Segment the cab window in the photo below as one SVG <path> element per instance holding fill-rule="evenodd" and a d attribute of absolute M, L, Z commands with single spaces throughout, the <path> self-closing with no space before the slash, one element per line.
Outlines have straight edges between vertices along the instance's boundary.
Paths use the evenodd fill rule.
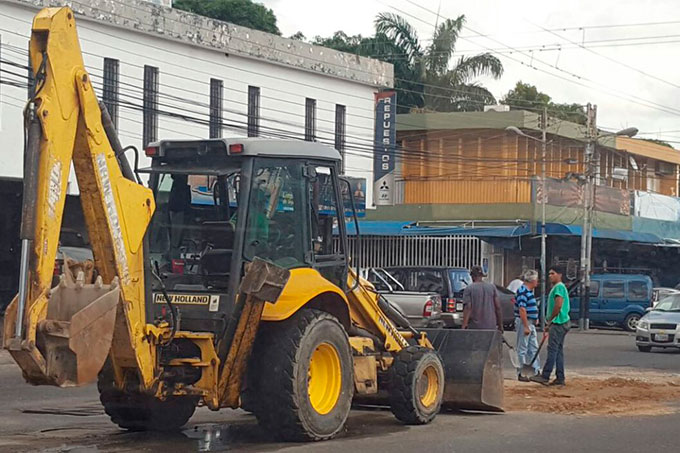
<path fill-rule="evenodd" d="M 280 266 L 288 268 L 305 266 L 306 236 L 304 197 L 304 179 L 302 175 L 302 163 L 286 161 L 279 159 L 260 159 L 255 164 L 250 192 L 244 250 L 245 259 L 251 260 L 256 257 L 271 261 Z"/>
<path fill-rule="evenodd" d="M 334 251 L 333 230 L 338 228 L 338 198 L 331 168 L 326 166 L 314 166 L 307 170 L 312 173 L 308 183 L 311 217 L 311 232 L 312 248 L 316 262 L 337 259 L 337 255 Z"/>

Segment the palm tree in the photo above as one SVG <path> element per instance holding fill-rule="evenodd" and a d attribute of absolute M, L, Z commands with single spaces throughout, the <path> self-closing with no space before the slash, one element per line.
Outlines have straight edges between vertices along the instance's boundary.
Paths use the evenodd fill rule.
<path fill-rule="evenodd" d="M 448 19 L 437 26 L 431 44 L 425 48 L 420 43 L 415 29 L 400 15 L 381 12 L 375 20 L 376 38 L 385 36 L 398 51 L 385 57 L 386 61 L 395 64 L 395 81 L 401 113 L 415 108 L 430 111 L 481 111 L 484 105 L 496 103 L 495 97 L 475 80 L 487 75 L 497 79 L 503 74 L 503 66 L 499 59 L 489 53 L 484 53 L 470 57 L 459 56 L 452 65 L 456 43 L 465 21 L 464 14 L 455 19 Z"/>

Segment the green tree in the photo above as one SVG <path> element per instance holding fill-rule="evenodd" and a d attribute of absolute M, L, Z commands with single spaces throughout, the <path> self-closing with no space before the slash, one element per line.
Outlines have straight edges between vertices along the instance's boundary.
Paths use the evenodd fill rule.
<path fill-rule="evenodd" d="M 398 93 L 398 101 L 402 106 L 401 111 L 417 108 L 435 111 L 482 111 L 484 105 L 496 103 L 495 96 L 476 80 L 481 77 L 488 76 L 498 79 L 503 73 L 503 66 L 499 59 L 488 52 L 469 57 L 455 57 L 456 43 L 465 22 L 465 15 L 445 20 L 436 28 L 431 44 L 425 47 L 421 44 L 414 28 L 401 16 L 389 13 L 380 13 L 375 21 L 377 35 L 387 37 L 398 52 L 394 54 L 388 54 L 384 59 L 395 64 L 395 83 Z M 403 62 L 397 69 L 397 62 Z"/>
<path fill-rule="evenodd" d="M 537 112 L 541 112 L 544 108 L 548 108 L 550 116 L 580 124 L 586 124 L 586 116 L 584 106 L 576 103 L 554 103 L 549 95 L 539 91 L 536 86 L 518 81 L 513 89 L 512 89 L 502 98 L 500 102 L 509 106 L 514 110 L 525 110 Z"/>
<path fill-rule="evenodd" d="M 274 34 L 281 35 L 274 12 L 262 4 L 254 2 L 250 0 L 175 0 L 172 7 L 215 19 Z"/>
<path fill-rule="evenodd" d="M 399 107 L 400 112 L 409 111 L 411 107 L 423 107 L 422 91 L 423 87 L 418 81 L 418 76 L 413 72 L 413 68 L 409 61 L 402 57 L 402 50 L 397 43 L 386 35 L 378 32 L 374 36 L 366 37 L 359 34 L 350 36 L 341 31 L 337 31 L 330 37 L 315 37 L 312 43 L 318 45 L 331 48 L 340 51 L 367 57 L 375 58 L 394 64 L 395 83 L 398 93 L 398 104 L 409 107 Z"/>
<path fill-rule="evenodd" d="M 301 41 L 306 41 L 306 37 L 301 31 L 297 31 L 296 33 L 288 37 L 291 39 Z"/>

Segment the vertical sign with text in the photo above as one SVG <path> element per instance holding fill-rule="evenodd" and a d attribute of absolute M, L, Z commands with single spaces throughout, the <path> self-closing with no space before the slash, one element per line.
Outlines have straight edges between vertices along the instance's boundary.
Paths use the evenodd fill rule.
<path fill-rule="evenodd" d="M 394 201 L 396 130 L 396 114 L 397 106 L 396 91 L 376 93 L 375 139 L 374 160 L 374 205 L 393 205 Z"/>

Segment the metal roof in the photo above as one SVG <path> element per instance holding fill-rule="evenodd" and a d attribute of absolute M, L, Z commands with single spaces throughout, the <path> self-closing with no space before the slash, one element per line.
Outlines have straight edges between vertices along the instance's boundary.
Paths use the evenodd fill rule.
<path fill-rule="evenodd" d="M 540 133 L 539 114 L 522 110 L 513 110 L 505 112 L 490 111 L 484 112 L 442 112 L 397 114 L 397 131 L 401 133 L 420 131 L 450 130 L 491 129 L 503 130 L 512 126 L 528 132 Z M 680 151 L 675 149 L 636 138 L 608 136 L 598 138 L 598 145 L 629 153 L 676 164 L 680 164 Z M 550 118 L 546 132 L 552 135 L 586 143 L 586 126 L 568 121 Z"/>

